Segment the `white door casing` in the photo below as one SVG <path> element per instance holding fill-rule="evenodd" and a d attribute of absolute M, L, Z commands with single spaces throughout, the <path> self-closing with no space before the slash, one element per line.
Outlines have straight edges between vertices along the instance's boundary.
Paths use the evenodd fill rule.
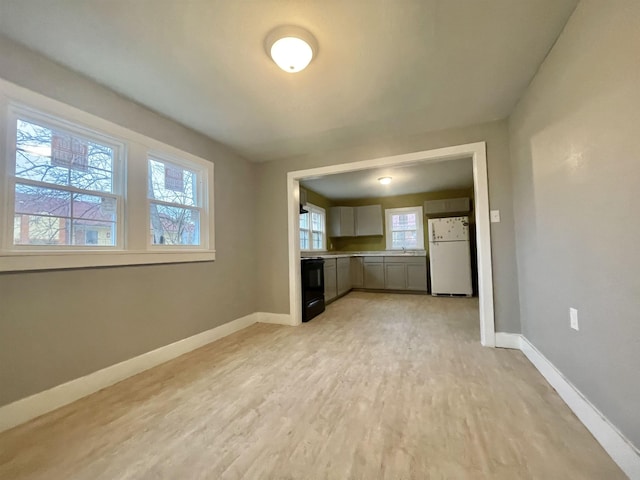
<path fill-rule="evenodd" d="M 491 261 L 491 244 L 486 149 L 486 142 L 473 143 L 354 162 L 289 172 L 287 174 L 289 270 L 290 319 L 292 325 L 299 325 L 301 321 L 300 250 L 299 245 L 299 181 L 304 178 L 383 167 L 407 165 L 419 162 L 430 163 L 471 157 L 473 162 L 478 276 L 480 329 L 482 346 L 495 347 L 495 331 L 492 266 Z"/>

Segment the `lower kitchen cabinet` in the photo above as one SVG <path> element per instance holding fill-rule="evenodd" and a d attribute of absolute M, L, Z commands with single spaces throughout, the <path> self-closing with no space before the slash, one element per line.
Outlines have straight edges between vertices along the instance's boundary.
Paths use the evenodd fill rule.
<path fill-rule="evenodd" d="M 427 291 L 427 278 L 426 257 L 399 257 L 384 257 L 385 277 L 385 289 L 394 290 L 423 291 Z"/>
<path fill-rule="evenodd" d="M 337 295 L 341 295 L 347 292 L 351 289 L 351 279 L 350 268 L 351 262 L 349 257 L 342 258 L 337 258 Z"/>
<path fill-rule="evenodd" d="M 424 262 L 411 264 L 407 264 L 406 267 L 407 290 L 423 291 L 427 291 L 427 273 L 426 258 Z"/>
<path fill-rule="evenodd" d="M 364 257 L 364 289 L 385 289 L 385 278 L 383 257 Z"/>
<path fill-rule="evenodd" d="M 350 259 L 351 263 L 350 267 L 351 271 L 351 282 L 353 288 L 364 288 L 364 276 L 363 257 L 351 257 Z"/>
<path fill-rule="evenodd" d="M 402 290 L 406 290 L 406 265 L 399 263 L 385 263 L 384 266 L 385 270 L 384 287 L 385 289 Z"/>
<path fill-rule="evenodd" d="M 366 256 L 359 257 L 325 258 L 324 268 L 325 302 L 329 302 L 348 292 L 353 288 L 358 288 L 375 290 L 427 292 L 427 272 L 426 257 L 412 256 Z"/>
<path fill-rule="evenodd" d="M 324 288 L 325 302 L 332 300 L 338 295 L 337 290 L 337 263 L 335 258 L 325 259 L 324 266 Z"/>

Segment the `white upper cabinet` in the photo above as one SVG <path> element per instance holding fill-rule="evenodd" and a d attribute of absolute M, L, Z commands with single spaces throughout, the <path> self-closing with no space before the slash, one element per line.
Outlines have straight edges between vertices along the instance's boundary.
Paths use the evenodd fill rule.
<path fill-rule="evenodd" d="M 368 205 L 364 206 L 355 207 L 355 220 L 356 230 L 355 235 L 358 236 L 383 235 L 383 228 L 382 205 Z"/>
<path fill-rule="evenodd" d="M 334 237 L 351 237 L 355 235 L 354 207 L 339 206 L 337 207 L 331 207 L 330 210 L 329 219 L 330 223 L 329 236 Z"/>
<path fill-rule="evenodd" d="M 470 211 L 470 199 L 467 197 L 458 198 L 424 201 L 424 215 L 431 215 L 451 213 L 462 213 Z"/>
<path fill-rule="evenodd" d="M 383 235 L 383 228 L 382 205 L 368 205 L 366 206 L 351 207 L 343 206 L 331 207 L 329 216 L 330 230 L 330 237 L 347 237 L 377 235 Z"/>

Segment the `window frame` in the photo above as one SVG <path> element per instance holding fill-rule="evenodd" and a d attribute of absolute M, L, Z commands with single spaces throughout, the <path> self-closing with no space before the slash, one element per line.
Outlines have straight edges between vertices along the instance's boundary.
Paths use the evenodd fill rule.
<path fill-rule="evenodd" d="M 146 184 L 149 185 L 149 160 L 154 159 L 160 162 L 172 164 L 194 172 L 197 176 L 196 180 L 197 184 L 196 199 L 197 206 L 191 206 L 149 198 L 148 191 L 146 192 L 147 206 L 146 210 L 147 216 L 147 225 L 150 225 L 151 221 L 150 207 L 152 203 L 198 210 L 200 214 L 200 244 L 194 245 L 154 244 L 150 233 L 147 238 L 147 249 L 168 251 L 171 250 L 197 250 L 205 247 L 209 236 L 205 234 L 209 229 L 209 218 L 208 211 L 205 200 L 208 194 L 206 178 L 206 170 L 203 166 L 179 157 L 172 156 L 160 151 L 149 151 L 147 154 L 147 171 Z"/>
<path fill-rule="evenodd" d="M 0 138 L 5 140 L 0 142 L 0 217 L 4 217 L 0 223 L 0 271 L 20 271 L 170 263 L 215 261 L 214 194 L 214 163 L 181 150 L 66 104 L 0 79 Z M 13 108 L 30 114 L 25 120 L 31 118 L 37 123 L 42 119 L 49 125 L 59 125 L 71 133 L 78 131 L 83 137 L 90 131 L 90 139 L 101 140 L 105 138 L 122 145 L 119 159 L 114 155 L 113 191 L 116 191 L 115 179 L 116 161 L 121 163 L 120 177 L 122 198 L 117 207 L 117 220 L 123 223 L 117 226 L 116 246 L 80 246 L 74 245 L 54 246 L 14 245 L 14 190 L 16 125 L 11 128 L 13 120 L 10 115 Z M 201 173 L 202 188 L 201 234 L 201 244 L 197 246 L 188 245 L 154 246 L 149 245 L 149 211 L 147 207 L 147 184 L 148 166 L 147 159 L 149 155 L 177 163 L 181 162 L 193 171 L 196 166 Z M 106 196 L 107 192 L 92 192 L 92 194 Z"/>
<path fill-rule="evenodd" d="M 6 217 L 0 237 L 1 251 L 18 253 L 55 252 L 55 254 L 77 252 L 103 251 L 110 250 L 115 251 L 123 249 L 126 233 L 126 227 L 124 219 L 125 189 L 126 149 L 124 143 L 118 139 L 85 127 L 28 107 L 14 103 L 9 103 L 6 116 L 6 167 L 5 171 L 6 177 L 2 187 L 6 187 L 5 203 L 2 209 Z M 64 191 L 73 194 L 83 194 L 111 198 L 116 200 L 116 236 L 114 246 L 62 245 L 26 245 L 14 243 L 15 192 L 15 184 L 21 184 Z M 53 130 L 58 129 L 104 145 L 113 149 L 112 192 L 86 190 L 70 185 L 57 185 L 46 182 L 16 177 L 17 133 L 17 120 L 33 123 Z"/>
<path fill-rule="evenodd" d="M 424 238 L 424 219 L 423 206 L 416 206 L 406 207 L 385 209 L 385 227 L 386 249 L 391 251 L 408 250 L 412 251 L 425 249 Z M 417 246 L 412 248 L 402 247 L 393 247 L 392 215 L 404 214 L 408 213 L 416 213 L 418 221 L 417 222 Z"/>
<path fill-rule="evenodd" d="M 300 231 L 305 231 L 309 232 L 309 249 L 303 249 L 300 245 L 300 252 L 321 252 L 326 251 L 327 241 L 327 217 L 325 209 L 316 205 L 308 203 L 304 206 L 308 210 L 309 218 L 308 222 L 309 228 L 305 229 L 300 228 Z M 313 212 L 318 213 L 322 215 L 323 221 L 322 241 L 322 247 L 319 249 L 313 249 L 313 233 L 318 231 L 312 229 L 312 224 L 311 213 Z"/>

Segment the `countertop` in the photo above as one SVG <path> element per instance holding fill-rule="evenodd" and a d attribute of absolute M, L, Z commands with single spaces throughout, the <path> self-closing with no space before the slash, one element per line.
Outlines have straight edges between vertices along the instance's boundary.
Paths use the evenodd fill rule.
<path fill-rule="evenodd" d="M 391 251 L 365 251 L 343 252 L 301 252 L 301 258 L 341 258 L 354 257 L 377 256 L 397 256 L 404 257 L 419 256 L 426 257 L 426 250 L 410 250 L 406 251 L 396 250 Z"/>

